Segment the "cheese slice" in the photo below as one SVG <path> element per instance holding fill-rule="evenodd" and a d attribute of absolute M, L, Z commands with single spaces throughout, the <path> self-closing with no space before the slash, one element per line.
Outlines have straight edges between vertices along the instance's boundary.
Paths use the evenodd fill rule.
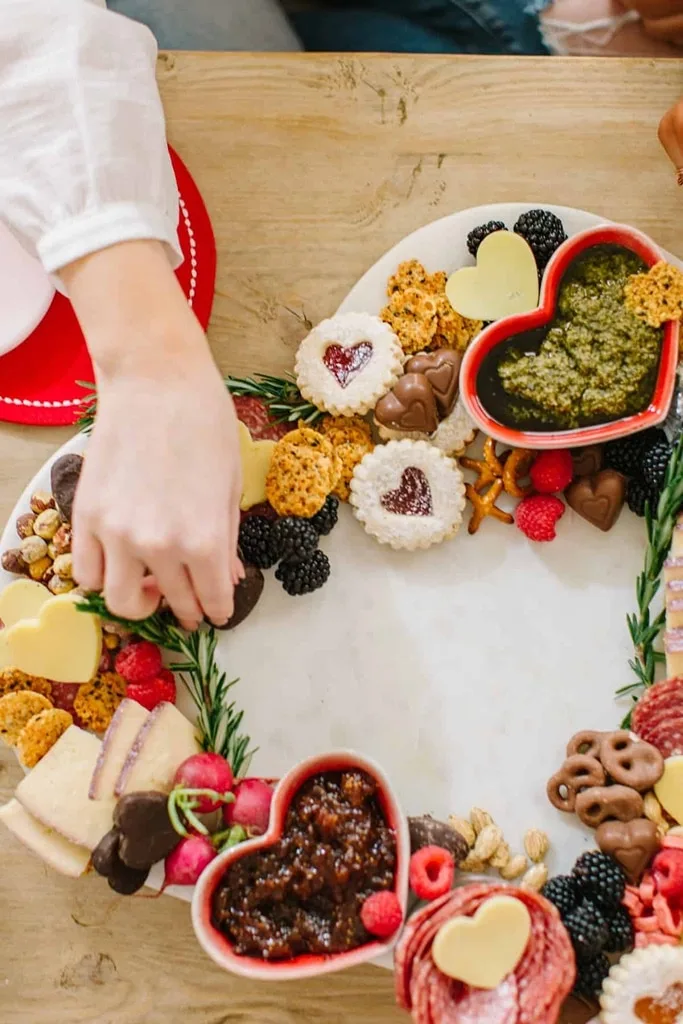
<path fill-rule="evenodd" d="M 61 874 L 71 877 L 79 877 L 85 873 L 90 860 L 90 854 L 87 849 L 76 845 L 42 824 L 28 813 L 15 798 L 0 808 L 0 821 L 26 846 L 52 868 Z"/>
<path fill-rule="evenodd" d="M 24 808 L 46 827 L 54 830 L 72 843 L 93 850 L 105 834 L 113 827 L 114 799 L 96 801 L 89 799 L 88 790 L 102 745 L 97 737 L 75 726 L 70 726 L 30 773 L 19 783 L 15 795 Z"/>
<path fill-rule="evenodd" d="M 92 614 L 77 610 L 77 600 L 70 594 L 52 597 L 40 608 L 37 617 L 20 621 L 6 630 L 5 640 L 11 666 L 28 674 L 46 678 L 58 682 L 85 683 L 94 677 L 100 661 L 102 641 L 102 632 L 99 619 Z"/>
<path fill-rule="evenodd" d="M 42 607 L 52 596 L 49 590 L 39 582 L 24 578 L 13 581 L 0 592 L 0 621 L 6 628 L 10 627 L 23 620 L 37 617 Z"/>
<path fill-rule="evenodd" d="M 92 800 L 111 799 L 115 796 L 115 785 L 124 766 L 127 757 L 140 730 L 151 713 L 135 700 L 124 699 L 118 707 L 104 736 L 100 753 L 92 777 L 89 789 L 89 795 Z"/>
<path fill-rule="evenodd" d="M 664 647 L 666 659 L 666 665 L 667 677 L 683 676 L 683 629 L 675 629 L 664 632 Z"/>
<path fill-rule="evenodd" d="M 183 761 L 200 751 L 195 727 L 173 704 L 162 702 L 151 712 L 139 731 L 129 752 L 115 787 L 115 796 L 121 796 L 130 792 L 150 790 L 170 792 L 176 770 Z"/>
<path fill-rule="evenodd" d="M 11 662 L 11 658 L 6 640 L 7 629 L 0 630 L 0 670 L 13 667 Z"/>

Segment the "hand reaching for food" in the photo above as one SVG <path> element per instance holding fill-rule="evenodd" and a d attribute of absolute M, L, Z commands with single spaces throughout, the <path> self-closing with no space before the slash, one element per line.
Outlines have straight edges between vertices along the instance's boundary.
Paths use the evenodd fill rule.
<path fill-rule="evenodd" d="M 679 185 L 683 183 L 683 98 L 669 109 L 660 122 L 658 133 L 660 141 L 677 172 Z"/>
<path fill-rule="evenodd" d="M 641 17 L 644 31 L 653 39 L 674 44 L 683 47 L 683 0 L 624 0 L 625 6 L 638 12 Z"/>
<path fill-rule="evenodd" d="M 75 579 L 88 590 L 102 590 L 111 612 L 137 620 L 154 612 L 162 595 L 185 628 L 195 628 L 204 616 L 220 626 L 232 615 L 234 586 L 244 574 L 237 553 L 241 467 L 236 414 L 212 358 L 202 330 L 188 306 L 161 246 L 158 242 L 129 242 L 103 250 L 68 267 L 62 274 L 88 342 L 98 378 L 98 415 L 86 456 L 75 503 L 73 553 Z"/>

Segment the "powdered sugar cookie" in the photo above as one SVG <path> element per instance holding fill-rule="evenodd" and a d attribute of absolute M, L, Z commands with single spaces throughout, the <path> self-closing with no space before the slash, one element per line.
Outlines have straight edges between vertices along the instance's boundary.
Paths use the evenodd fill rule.
<path fill-rule="evenodd" d="M 650 945 L 623 957 L 611 970 L 603 985 L 600 1001 L 602 1010 L 601 1019 L 604 1024 L 640 1024 L 644 1021 L 683 1021 L 683 948 L 673 945 Z"/>
<path fill-rule="evenodd" d="M 375 422 L 380 437 L 385 441 L 406 439 L 427 441 L 445 454 L 451 456 L 461 455 L 474 438 L 476 433 L 476 426 L 459 398 L 452 412 L 440 422 L 435 432 L 430 435 L 421 433 L 396 431 Z"/>
<path fill-rule="evenodd" d="M 297 384 L 304 398 L 319 408 L 336 415 L 365 414 L 390 389 L 402 373 L 402 349 L 394 331 L 379 318 L 363 313 L 348 313 L 323 321 L 301 343 L 297 352 L 295 366 Z"/>
<path fill-rule="evenodd" d="M 379 541 L 397 549 L 425 548 L 455 534 L 462 521 L 465 497 L 463 476 L 458 466 L 430 444 L 423 441 L 399 440 L 377 447 L 356 467 L 350 486 L 350 500 L 355 514 L 367 531 Z"/>

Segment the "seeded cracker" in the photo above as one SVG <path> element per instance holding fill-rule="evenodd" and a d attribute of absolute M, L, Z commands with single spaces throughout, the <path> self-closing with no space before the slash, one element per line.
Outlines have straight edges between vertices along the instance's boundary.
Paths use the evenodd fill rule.
<path fill-rule="evenodd" d="M 17 753 L 20 763 L 27 768 L 32 768 L 44 757 L 61 736 L 73 723 L 72 715 L 61 709 L 51 708 L 42 711 L 32 717 L 22 730 L 17 743 Z"/>
<path fill-rule="evenodd" d="M 333 442 L 335 452 L 341 463 L 341 473 L 332 493 L 342 501 L 348 501 L 350 493 L 350 482 L 355 468 L 366 454 L 374 449 L 369 423 L 359 417 L 327 417 L 321 422 L 320 431 Z"/>
<path fill-rule="evenodd" d="M 468 320 L 453 310 L 445 293 L 447 275 L 443 270 L 430 275 L 416 259 L 401 264 L 396 273 L 389 279 L 387 291 L 389 302 L 381 314 L 382 319 L 389 324 L 400 340 L 404 353 L 411 355 L 428 348 L 452 348 L 462 352 L 481 329 L 481 322 Z"/>
<path fill-rule="evenodd" d="M 15 746 L 24 727 L 33 716 L 52 707 L 51 701 L 43 695 L 29 690 L 10 692 L 0 699 L 0 738 L 10 746 Z"/>
<path fill-rule="evenodd" d="M 667 321 L 678 320 L 683 317 L 683 271 L 661 260 L 646 273 L 632 275 L 627 281 L 624 288 L 626 305 L 633 313 L 652 327 L 659 327 Z"/>
<path fill-rule="evenodd" d="M 122 677 L 116 673 L 106 672 L 96 676 L 94 680 L 82 685 L 79 689 L 74 702 L 74 710 L 80 720 L 85 727 L 99 733 L 105 732 L 117 708 L 126 693 L 126 684 Z"/>
<path fill-rule="evenodd" d="M 309 428 L 302 427 L 285 435 L 276 445 L 266 480 L 266 497 L 278 514 L 282 516 L 294 515 L 309 518 L 319 511 L 339 480 L 342 472 L 342 464 L 330 439 Z"/>
<path fill-rule="evenodd" d="M 27 690 L 42 694 L 49 698 L 52 694 L 52 686 L 49 681 L 41 677 L 33 677 L 17 669 L 10 668 L 0 671 L 0 696 L 12 692 Z"/>

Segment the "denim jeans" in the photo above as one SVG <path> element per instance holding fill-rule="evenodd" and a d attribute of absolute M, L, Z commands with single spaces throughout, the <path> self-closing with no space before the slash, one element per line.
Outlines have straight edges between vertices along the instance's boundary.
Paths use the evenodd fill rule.
<path fill-rule="evenodd" d="M 301 45 L 297 37 L 277 0 L 108 0 L 108 7 L 143 23 L 153 31 L 161 48 L 185 50 L 221 50 L 290 51 L 300 49 Z"/>

